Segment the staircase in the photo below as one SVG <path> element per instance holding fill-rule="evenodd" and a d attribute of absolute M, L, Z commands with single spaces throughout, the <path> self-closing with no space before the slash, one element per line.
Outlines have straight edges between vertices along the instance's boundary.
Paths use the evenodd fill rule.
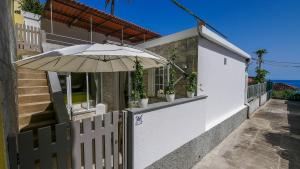
<path fill-rule="evenodd" d="M 19 109 L 19 130 L 22 131 L 33 130 L 42 127 L 55 124 L 56 123 L 54 113 L 53 106 L 51 100 L 46 72 L 33 70 L 30 69 L 18 68 L 18 87 Z"/>

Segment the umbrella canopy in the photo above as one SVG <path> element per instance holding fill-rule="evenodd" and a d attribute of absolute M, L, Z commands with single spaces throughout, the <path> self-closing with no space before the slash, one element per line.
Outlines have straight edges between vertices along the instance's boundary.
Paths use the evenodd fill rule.
<path fill-rule="evenodd" d="M 145 69 L 150 68 L 160 67 L 167 64 L 167 60 L 164 58 L 148 51 L 135 48 L 127 46 L 121 46 L 113 44 L 87 44 L 83 45 L 77 45 L 47 52 L 41 54 L 26 58 L 22 60 L 16 62 L 17 66 L 25 68 L 48 71 L 59 72 L 114 72 L 131 71 L 136 70 L 134 66 L 137 58 L 140 62 Z"/>

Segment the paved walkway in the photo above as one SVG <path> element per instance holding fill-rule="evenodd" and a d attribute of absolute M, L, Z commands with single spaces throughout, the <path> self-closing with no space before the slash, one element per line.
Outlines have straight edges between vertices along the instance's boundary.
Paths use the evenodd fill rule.
<path fill-rule="evenodd" d="M 279 100 L 271 100 L 259 111 L 255 113 L 251 119 L 246 121 L 213 150 L 208 154 L 196 165 L 191 169 L 300 169 L 300 102 L 294 102 Z"/>

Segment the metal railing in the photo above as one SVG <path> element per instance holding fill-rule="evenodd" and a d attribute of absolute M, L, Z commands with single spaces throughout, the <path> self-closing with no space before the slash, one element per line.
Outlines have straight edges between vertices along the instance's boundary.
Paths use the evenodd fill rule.
<path fill-rule="evenodd" d="M 264 83 L 260 83 L 248 86 L 248 92 L 247 96 L 248 100 L 250 100 L 254 98 L 258 97 L 266 93 L 267 91 L 267 84 L 266 82 Z"/>

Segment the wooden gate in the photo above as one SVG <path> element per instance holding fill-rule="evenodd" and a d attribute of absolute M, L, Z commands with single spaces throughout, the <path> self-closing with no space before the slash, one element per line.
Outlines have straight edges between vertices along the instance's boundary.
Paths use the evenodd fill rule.
<path fill-rule="evenodd" d="M 34 169 L 38 168 L 43 169 L 52 169 L 56 168 L 61 169 L 104 169 L 117 169 L 122 168 L 124 153 L 120 153 L 119 144 L 119 130 L 118 126 L 119 122 L 119 112 L 114 112 L 112 113 L 108 113 L 103 116 L 96 116 L 92 118 L 88 118 L 81 121 L 74 121 L 67 123 L 58 124 L 51 128 L 50 126 L 41 128 L 35 133 L 32 131 L 25 132 L 18 134 L 18 139 L 10 138 L 9 143 L 10 163 L 12 169 Z"/>

